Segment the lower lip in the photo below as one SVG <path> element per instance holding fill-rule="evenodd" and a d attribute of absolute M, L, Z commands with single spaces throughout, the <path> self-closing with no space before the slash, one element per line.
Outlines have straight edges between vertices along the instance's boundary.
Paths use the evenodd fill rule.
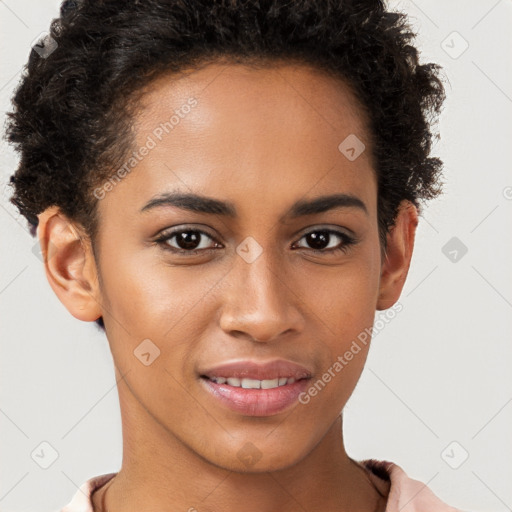
<path fill-rule="evenodd" d="M 297 402 L 299 395 L 308 387 L 309 379 L 301 379 L 293 383 L 271 389 L 249 389 L 231 386 L 227 384 L 219 384 L 212 381 L 207 378 L 201 377 L 200 379 L 207 390 L 209 392 L 222 403 L 230 409 L 248 416 L 268 416 L 280 413 L 292 405 Z"/>

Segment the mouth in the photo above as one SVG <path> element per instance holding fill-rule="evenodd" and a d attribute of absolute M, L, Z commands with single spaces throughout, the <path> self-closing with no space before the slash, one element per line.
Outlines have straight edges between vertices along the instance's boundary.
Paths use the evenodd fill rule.
<path fill-rule="evenodd" d="M 200 375 L 200 381 L 204 388 L 215 400 L 221 406 L 245 416 L 271 416 L 281 413 L 297 404 L 300 394 L 304 392 L 309 385 L 310 377 L 292 378 L 284 377 L 278 377 L 274 379 L 259 379 L 228 377 L 210 377 L 206 375 Z"/>
<path fill-rule="evenodd" d="M 273 389 L 292 384 L 297 381 L 306 379 L 310 377 L 297 378 L 291 377 L 277 377 L 273 379 L 267 379 L 261 380 L 257 379 L 230 377 L 229 378 L 223 377 L 210 377 L 206 375 L 201 375 L 201 378 L 207 379 L 217 384 L 225 384 L 233 387 L 247 389 Z"/>
<path fill-rule="evenodd" d="M 202 387 L 213 397 L 217 405 L 247 416 L 269 416 L 281 413 L 297 404 L 299 397 L 309 385 L 308 381 L 312 378 L 312 371 L 305 366 L 294 361 L 286 359 L 274 359 L 265 361 L 248 359 L 242 360 L 238 359 L 224 362 L 214 367 L 200 369 L 197 373 Z"/>

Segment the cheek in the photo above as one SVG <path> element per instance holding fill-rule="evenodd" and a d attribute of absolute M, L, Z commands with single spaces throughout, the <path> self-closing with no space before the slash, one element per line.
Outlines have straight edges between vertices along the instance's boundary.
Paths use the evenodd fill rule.
<path fill-rule="evenodd" d="M 179 384 L 186 376 L 194 374 L 193 358 L 189 357 L 202 337 L 206 323 L 211 322 L 213 312 L 207 308 L 209 295 L 222 275 L 212 275 L 199 267 L 171 267 L 155 256 L 156 250 L 144 249 L 131 255 L 118 249 L 114 254 L 123 253 L 122 257 L 109 257 L 106 249 L 102 267 L 102 274 L 107 311 L 104 317 L 112 353 L 116 365 L 123 374 L 131 372 L 127 378 L 133 393 L 149 404 L 161 401 L 165 403 L 170 396 L 184 408 L 186 400 L 182 403 L 182 389 Z M 155 395 L 155 388 L 160 391 Z M 149 354 L 144 362 L 144 356 Z"/>
<path fill-rule="evenodd" d="M 379 279 L 379 263 L 380 253 L 372 248 L 359 253 L 360 257 L 348 260 L 346 264 L 326 271 L 317 270 L 315 277 L 310 274 L 303 277 L 302 289 L 307 290 L 308 304 L 315 322 L 319 328 L 316 343 L 318 352 L 322 354 L 323 366 L 320 373 L 312 384 L 305 400 L 310 400 L 312 406 L 321 408 L 321 403 L 337 404 L 333 412 L 341 410 L 351 394 L 360 376 L 365 364 L 369 349 L 378 295 Z M 315 286 L 311 286 L 311 282 L 315 282 Z"/>
<path fill-rule="evenodd" d="M 356 337 L 362 331 L 373 324 L 379 289 L 379 253 L 370 247 L 357 253 L 353 258 L 347 259 L 345 263 L 335 267 L 309 266 L 308 270 L 301 273 L 297 276 L 303 299 L 316 321 L 325 327 L 325 332 L 332 338 L 338 340 L 332 345 L 342 350 L 344 344 Z"/>
<path fill-rule="evenodd" d="M 185 267 L 181 266 L 172 267 L 166 263 L 156 248 L 146 248 L 124 252 L 120 249 L 109 252 L 107 247 L 104 251 L 105 256 L 102 262 L 102 274 L 104 285 L 104 295 L 107 299 L 109 312 L 112 318 L 114 329 L 118 323 L 134 336 L 153 337 L 160 339 L 173 330 L 178 330 L 191 323 L 198 315 L 189 315 L 194 309 L 197 313 L 201 308 L 201 302 L 215 286 L 220 276 L 214 275 L 204 266 Z"/>
<path fill-rule="evenodd" d="M 318 335 L 315 341 L 315 350 L 321 357 L 322 365 L 301 401 L 309 410 L 310 417 L 329 416 L 328 421 L 334 421 L 349 399 L 363 371 L 369 350 L 375 310 L 375 280 L 366 278 L 363 274 L 351 274 L 351 277 L 338 281 L 331 281 L 331 292 L 330 301 L 325 287 L 324 293 L 312 298 L 311 304 L 316 304 L 314 314 L 317 319 Z"/>

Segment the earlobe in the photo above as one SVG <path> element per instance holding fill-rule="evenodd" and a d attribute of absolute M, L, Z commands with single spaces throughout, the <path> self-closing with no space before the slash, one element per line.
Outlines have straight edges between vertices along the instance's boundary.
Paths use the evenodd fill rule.
<path fill-rule="evenodd" d="M 377 310 L 382 310 L 387 309 L 394 305 L 399 298 L 406 280 L 411 261 L 414 245 L 416 229 L 418 222 L 418 216 L 416 207 L 409 201 L 403 200 L 400 205 L 395 224 L 390 230 L 387 236 L 387 247 L 386 254 L 381 269 L 381 274 L 379 290 L 379 297 L 377 303 Z"/>
<path fill-rule="evenodd" d="M 50 285 L 62 303 L 75 318 L 85 321 L 94 321 L 102 315 L 96 267 L 88 239 L 80 231 L 56 206 L 52 206 L 37 216 L 39 220 L 37 234 L 42 252 L 46 275 Z"/>

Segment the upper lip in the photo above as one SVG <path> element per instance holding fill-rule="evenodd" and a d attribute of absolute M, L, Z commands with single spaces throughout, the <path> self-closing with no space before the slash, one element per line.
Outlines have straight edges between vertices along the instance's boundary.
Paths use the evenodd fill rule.
<path fill-rule="evenodd" d="M 309 378 L 312 374 L 307 368 L 297 363 L 287 360 L 279 359 L 264 362 L 260 362 L 248 360 L 241 360 L 230 362 L 215 366 L 200 372 L 200 376 L 213 377 L 221 377 L 228 378 L 233 377 L 242 379 L 247 378 L 259 380 L 273 380 L 277 378 L 294 378 L 298 380 L 302 378 Z"/>

